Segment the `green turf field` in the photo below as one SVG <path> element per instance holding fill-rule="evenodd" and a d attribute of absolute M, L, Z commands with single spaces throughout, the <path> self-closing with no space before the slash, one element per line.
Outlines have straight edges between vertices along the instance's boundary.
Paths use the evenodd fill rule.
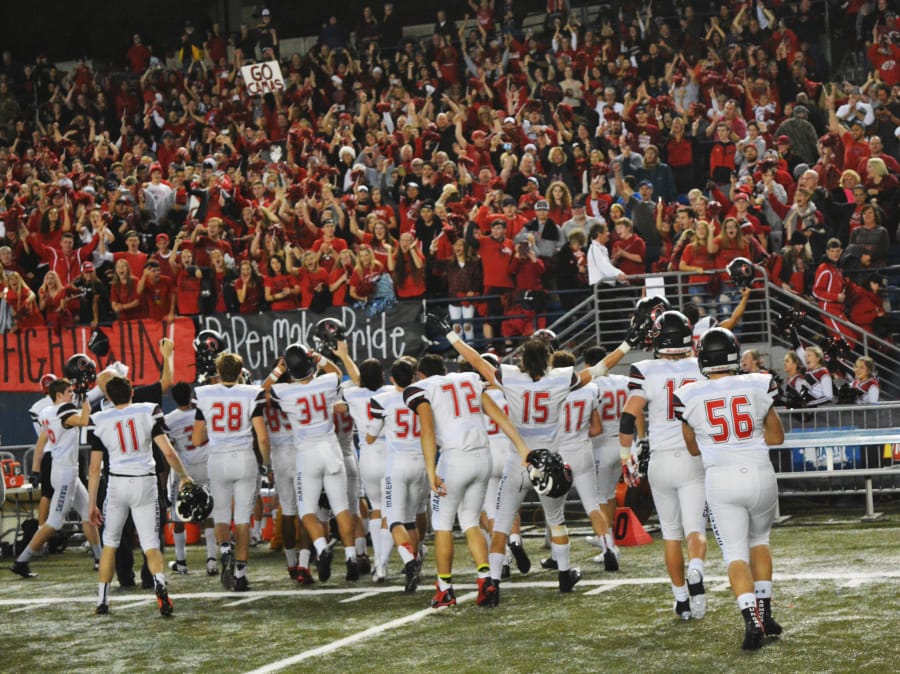
<path fill-rule="evenodd" d="M 0 578 L 0 649 L 4 654 L 3 672 L 241 672 L 255 670 L 279 671 L 351 672 L 712 672 L 897 672 L 898 650 L 895 633 L 900 597 L 900 513 L 873 524 L 861 524 L 850 514 L 833 514 L 797 516 L 772 532 L 776 567 L 774 613 L 785 629 L 783 637 L 754 653 L 741 652 L 742 622 L 729 591 L 719 551 L 711 535 L 706 576 L 709 610 L 704 620 L 682 622 L 673 614 L 671 592 L 663 571 L 661 542 L 623 550 L 620 573 L 607 573 L 590 560 L 597 551 L 580 536 L 573 540 L 572 556 L 586 576 L 571 596 L 557 594 L 555 572 L 539 570 L 539 558 L 546 555 L 542 536 L 526 537 L 526 547 L 536 567 L 527 577 L 516 573 L 502 585 L 500 608 L 483 610 L 474 604 L 474 569 L 461 542 L 457 543 L 457 607 L 434 612 L 426 607 L 433 592 L 434 564 L 426 558 L 422 585 L 416 595 L 403 595 L 399 558 L 393 557 L 388 584 L 375 585 L 367 578 L 355 583 L 343 582 L 343 566 L 336 561 L 331 582 L 301 589 L 288 580 L 282 555 L 261 547 L 251 551 L 250 594 L 225 594 L 217 579 L 205 576 L 203 547 L 189 547 L 190 575 L 169 577 L 176 615 L 160 618 L 152 591 L 114 589 L 111 616 L 95 616 L 96 585 L 88 554 L 79 548 L 32 561 L 38 577 L 27 581 L 6 571 Z"/>

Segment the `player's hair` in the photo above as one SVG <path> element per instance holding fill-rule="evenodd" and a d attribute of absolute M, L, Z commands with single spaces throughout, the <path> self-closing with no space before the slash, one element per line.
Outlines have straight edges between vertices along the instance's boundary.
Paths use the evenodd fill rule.
<path fill-rule="evenodd" d="M 524 372 L 528 373 L 535 381 L 546 373 L 551 353 L 549 345 L 546 340 L 540 337 L 535 338 L 533 337 L 525 341 L 522 349 L 521 358 L 521 366 Z"/>
<path fill-rule="evenodd" d="M 447 371 L 443 358 L 439 355 L 435 354 L 428 354 L 419 360 L 418 365 L 418 371 L 427 377 L 437 375 L 444 375 Z"/>
<path fill-rule="evenodd" d="M 130 402 L 132 398 L 132 387 L 130 382 L 126 379 L 121 377 L 115 376 L 106 384 L 106 394 L 110 401 L 115 405 L 125 404 Z"/>
<path fill-rule="evenodd" d="M 360 383 L 361 387 L 374 391 L 384 385 L 384 373 L 382 365 L 379 360 L 372 358 L 368 358 L 359 363 Z"/>
<path fill-rule="evenodd" d="M 170 395 L 177 406 L 184 407 L 190 404 L 192 393 L 191 385 L 187 382 L 179 382 L 173 385 L 170 391 Z"/>
<path fill-rule="evenodd" d="M 233 384 L 237 382 L 241 376 L 243 368 L 243 362 L 241 357 L 237 354 L 229 352 L 223 352 L 216 357 L 215 364 L 216 369 L 223 383 L 228 384 Z"/>
<path fill-rule="evenodd" d="M 681 311 L 691 324 L 692 326 L 696 324 L 700 318 L 700 314 L 698 304 L 692 301 L 689 301 L 684 304 Z"/>
<path fill-rule="evenodd" d="M 415 376 L 417 362 L 415 358 L 408 356 L 403 356 L 394 361 L 391 367 L 390 373 L 395 385 L 405 388 L 411 384 Z"/>
<path fill-rule="evenodd" d="M 66 389 L 72 386 L 70 380 L 63 378 L 53 381 L 48 388 L 48 394 L 51 400 L 55 401 L 56 397 L 65 393 Z"/>
<path fill-rule="evenodd" d="M 553 353 L 551 357 L 551 367 L 572 367 L 575 365 L 576 361 L 574 354 L 566 350 L 558 350 Z"/>
<path fill-rule="evenodd" d="M 583 356 L 586 366 L 592 366 L 603 360 L 607 354 L 607 350 L 602 346 L 596 345 L 587 348 L 583 353 Z"/>
<path fill-rule="evenodd" d="M 474 372 L 475 370 L 473 366 L 466 360 L 461 356 L 457 360 L 457 372 Z"/>

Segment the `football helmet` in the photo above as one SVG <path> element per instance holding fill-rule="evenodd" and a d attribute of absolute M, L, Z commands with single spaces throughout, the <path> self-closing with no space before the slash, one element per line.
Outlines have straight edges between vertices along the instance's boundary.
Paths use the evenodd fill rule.
<path fill-rule="evenodd" d="M 213 499 L 206 486 L 193 482 L 188 482 L 181 487 L 176 498 L 175 509 L 175 515 L 180 521 L 200 523 L 206 520 L 213 511 Z"/>
<path fill-rule="evenodd" d="M 88 356 L 82 353 L 78 353 L 70 357 L 67 361 L 64 367 L 64 375 L 71 383 L 75 394 L 80 396 L 84 394 L 93 387 L 97 376 L 97 370 L 94 361 Z"/>
<path fill-rule="evenodd" d="M 560 349 L 560 344 L 556 333 L 552 330 L 545 328 L 536 330 L 531 337 L 541 338 L 546 342 L 551 352 L 554 352 Z"/>
<path fill-rule="evenodd" d="M 692 327 L 687 318 L 680 312 L 672 310 L 666 310 L 656 319 L 650 332 L 650 337 L 657 354 L 680 354 L 689 353 L 693 351 Z"/>
<path fill-rule="evenodd" d="M 193 346 L 195 350 L 195 364 L 198 381 L 204 379 L 216 376 L 215 360 L 218 355 L 225 350 L 226 346 L 225 340 L 222 334 L 214 330 L 206 329 L 199 332 L 193 341 Z"/>
<path fill-rule="evenodd" d="M 425 317 L 425 341 L 432 345 L 438 344 L 445 340 L 445 336 L 453 329 L 447 319 L 444 316 L 428 312 Z"/>
<path fill-rule="evenodd" d="M 110 352 L 110 343 L 106 334 L 99 328 L 95 328 L 91 334 L 88 343 L 88 348 L 93 354 L 99 358 L 105 357 Z"/>
<path fill-rule="evenodd" d="M 648 348 L 653 346 L 650 337 L 650 332 L 656 320 L 662 313 L 671 309 L 671 304 L 664 296 L 649 296 L 641 299 L 635 304 L 635 311 L 626 335 L 626 340 L 633 349 L 643 342 Z"/>
<path fill-rule="evenodd" d="M 705 376 L 717 372 L 737 371 L 740 367 L 740 346 L 737 339 L 730 330 L 719 327 L 714 327 L 707 331 L 700 339 L 697 358 L 701 373 Z"/>
<path fill-rule="evenodd" d="M 573 483 L 573 474 L 570 466 L 564 462 L 559 454 L 545 449 L 539 449 L 529 452 L 526 463 L 530 464 L 529 477 L 536 491 L 540 495 L 556 498 L 564 496 L 569 490 Z"/>
<path fill-rule="evenodd" d="M 44 395 L 47 395 L 49 391 L 49 387 L 53 381 L 56 381 L 57 377 L 51 373 L 47 373 L 41 377 L 40 384 L 41 390 Z"/>
<path fill-rule="evenodd" d="M 732 282 L 737 288 L 748 288 L 752 284 L 755 274 L 755 270 L 751 262 L 747 259 L 743 257 L 736 257 L 728 264 L 726 268 Z"/>
<path fill-rule="evenodd" d="M 315 326 L 313 332 L 313 342 L 315 350 L 330 358 L 332 358 L 338 342 L 346 340 L 346 328 L 342 322 L 334 318 L 322 318 Z"/>
<path fill-rule="evenodd" d="M 283 355 L 283 358 L 288 371 L 294 379 L 301 380 L 309 377 L 316 372 L 316 365 L 308 348 L 303 344 L 298 342 L 287 347 Z"/>

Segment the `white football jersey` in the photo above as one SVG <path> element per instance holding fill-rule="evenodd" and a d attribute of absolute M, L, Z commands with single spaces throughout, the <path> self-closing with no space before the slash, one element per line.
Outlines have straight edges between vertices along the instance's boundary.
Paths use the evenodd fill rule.
<path fill-rule="evenodd" d="M 404 399 L 409 407 L 414 410 L 424 402 L 428 402 L 432 408 L 436 441 L 442 452 L 455 451 L 474 451 L 488 448 L 488 439 L 481 406 L 481 397 L 483 390 L 483 382 L 477 373 L 468 372 L 431 376 L 416 382 L 405 389 Z"/>
<path fill-rule="evenodd" d="M 175 409 L 164 416 L 165 423 L 168 430 L 168 435 L 174 448 L 185 465 L 197 465 L 206 462 L 208 458 L 208 444 L 197 447 L 193 446 L 192 436 L 196 412 L 193 408 L 185 410 Z"/>
<path fill-rule="evenodd" d="M 340 380 L 336 373 L 330 372 L 313 379 L 306 383 L 290 383 L 274 384 L 271 388 L 271 395 L 288 415 L 298 447 L 305 440 L 334 435 L 333 407 L 338 398 Z"/>
<path fill-rule="evenodd" d="M 367 388 L 358 386 L 349 381 L 345 381 L 342 386 L 342 396 L 348 407 L 349 412 L 359 436 L 360 449 L 364 450 L 367 446 L 364 438 L 368 425 L 372 418 L 369 407 L 372 396 L 383 392 L 393 390 L 393 386 L 386 384 L 374 391 Z M 385 438 L 382 431 L 375 443 L 367 447 L 384 447 Z"/>
<path fill-rule="evenodd" d="M 79 445 L 80 431 L 79 427 L 66 428 L 62 423 L 71 416 L 79 414 L 80 410 L 72 403 L 59 403 L 61 404 L 47 406 L 37 415 L 42 428 L 47 434 L 48 441 L 45 446 L 45 450 L 49 450 L 53 456 L 54 466 L 77 466 Z"/>
<path fill-rule="evenodd" d="M 593 445 L 598 447 L 605 443 L 614 441 L 618 447 L 619 421 L 627 399 L 629 379 L 626 375 L 610 374 L 593 379 L 593 383 L 596 387 L 598 396 L 598 408 L 603 426 L 603 430 L 601 434 L 592 438 Z"/>
<path fill-rule="evenodd" d="M 281 408 L 278 402 L 272 400 L 265 408 L 264 415 L 266 419 L 267 429 L 269 435 L 270 447 L 288 447 L 293 445 L 293 429 L 287 415 Z"/>
<path fill-rule="evenodd" d="M 503 364 L 496 373 L 496 378 L 504 393 L 510 409 L 510 418 L 525 442 L 532 448 L 552 448 L 552 443 L 560 416 L 560 410 L 569 391 L 577 387 L 578 379 L 572 367 L 552 368 L 539 381 L 534 381 L 532 377 L 515 366 Z"/>
<path fill-rule="evenodd" d="M 44 395 L 29 408 L 29 414 L 33 424 L 36 436 L 39 436 L 42 429 L 42 426 L 39 417 L 40 412 L 46 408 L 51 406 L 53 403 L 49 396 Z M 45 452 L 49 451 L 49 446 L 45 447 Z"/>
<path fill-rule="evenodd" d="M 687 384 L 704 379 L 701 374 L 695 357 L 675 359 L 656 359 L 639 362 L 632 365 L 629 375 L 629 391 L 631 396 L 638 396 L 647 401 L 648 430 L 651 452 L 680 450 L 685 448 L 681 428 L 681 423 L 675 416 L 673 397 L 675 390 Z"/>
<path fill-rule="evenodd" d="M 259 386 L 240 384 L 229 386 L 220 383 L 198 387 L 194 390 L 197 420 L 205 420 L 209 442 L 209 452 L 244 450 L 252 451 L 253 445 L 252 418 L 263 415 L 263 410 L 266 403 L 265 394 Z"/>
<path fill-rule="evenodd" d="M 338 442 L 344 455 L 349 455 L 354 452 L 353 441 L 353 421 L 348 412 L 335 409 L 333 413 L 333 422 Z"/>
<path fill-rule="evenodd" d="M 377 394 L 371 398 L 369 406 L 372 418 L 366 428 L 366 435 L 378 437 L 383 431 L 388 451 L 422 454 L 420 439 L 421 434 L 418 416 L 406 404 L 403 398 L 403 392 L 392 386 L 390 390 Z"/>
<path fill-rule="evenodd" d="M 500 451 L 504 450 L 511 451 L 515 451 L 514 445 L 507 435 L 502 431 L 495 421 L 484 413 L 484 422 L 490 445 L 492 449 Z M 504 414 L 508 417 L 510 413 L 509 405 L 501 389 L 495 387 L 485 388 L 485 393 L 494 401 Z"/>
<path fill-rule="evenodd" d="M 699 344 L 700 340 L 704 334 L 717 325 L 718 321 L 713 317 L 709 315 L 706 315 L 698 319 L 692 330 L 692 338 L 695 355 L 699 348 Z"/>
<path fill-rule="evenodd" d="M 566 396 L 561 410 L 560 421 L 554 441 L 554 450 L 559 451 L 568 450 L 591 449 L 589 434 L 592 413 L 599 408 L 598 395 L 598 390 L 595 384 L 589 383 L 584 386 L 571 392 Z"/>
<path fill-rule="evenodd" d="M 114 407 L 92 414 L 89 429 L 89 442 L 96 451 L 105 449 L 109 474 L 132 476 L 154 475 L 156 471 L 156 465 L 153 454 L 153 437 L 167 432 L 164 416 L 158 405 L 151 403 L 134 403 L 120 409 Z"/>
<path fill-rule="evenodd" d="M 764 465 L 769 463 L 768 447 L 764 440 L 764 420 L 773 404 L 778 388 L 770 374 L 753 373 L 724 377 L 713 380 L 704 379 L 677 389 L 675 393 L 676 417 L 693 428 L 705 467 L 741 464 L 753 464 Z"/>

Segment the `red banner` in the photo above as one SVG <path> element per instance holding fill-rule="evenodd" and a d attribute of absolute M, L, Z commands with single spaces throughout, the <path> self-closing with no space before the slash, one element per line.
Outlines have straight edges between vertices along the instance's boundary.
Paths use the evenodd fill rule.
<path fill-rule="evenodd" d="M 121 361 L 129 367 L 129 377 L 136 386 L 159 381 L 162 364 L 158 346 L 163 336 L 173 339 L 175 346 L 175 381 L 194 381 L 194 355 L 192 344 L 196 329 L 190 318 L 178 317 L 167 329 L 164 336 L 162 322 L 147 320 L 123 321 L 102 329 L 109 339 L 111 352 L 101 359 L 90 354 L 87 345 L 91 332 L 89 327 L 73 327 L 56 330 L 45 328 L 27 329 L 19 333 L 2 333 L 2 352 L 0 356 L 0 392 L 33 392 L 38 390 L 41 377 L 48 372 L 61 377 L 66 360 L 75 353 L 86 353 L 96 362 L 98 372 L 114 361 Z"/>

